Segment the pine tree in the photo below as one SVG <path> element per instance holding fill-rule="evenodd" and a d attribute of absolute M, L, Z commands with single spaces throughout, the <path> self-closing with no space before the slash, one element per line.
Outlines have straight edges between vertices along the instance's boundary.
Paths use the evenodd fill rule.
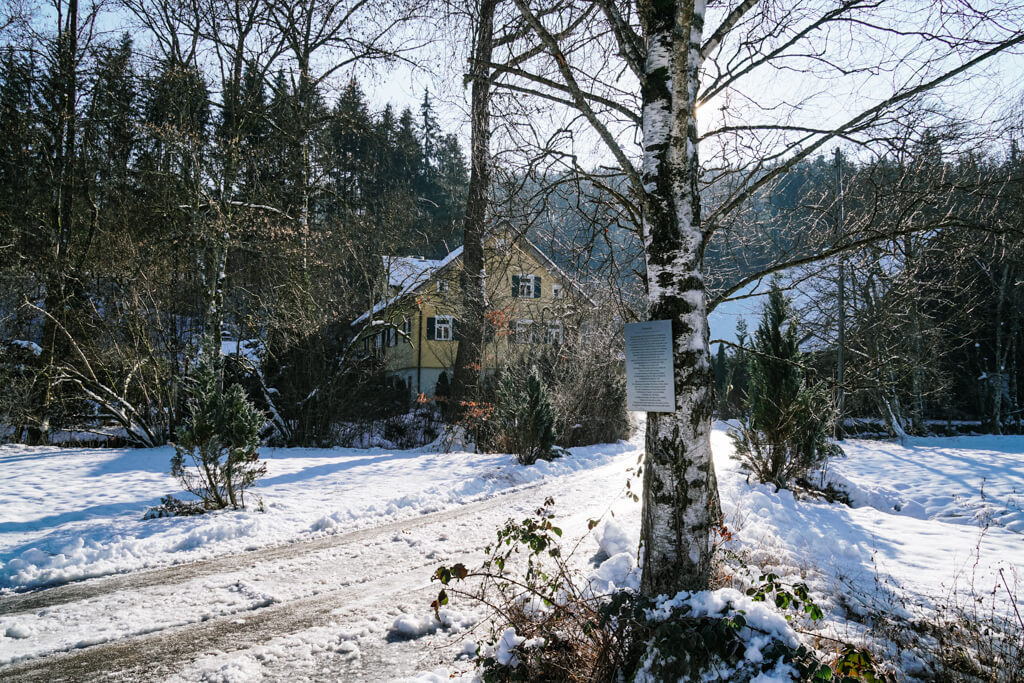
<path fill-rule="evenodd" d="M 179 429 L 171 462 L 171 474 L 179 479 L 185 489 L 198 497 L 206 510 L 222 509 L 229 506 L 235 509 L 244 507 L 244 494 L 266 471 L 266 465 L 259 462 L 259 432 L 264 422 L 263 415 L 247 398 L 242 388 L 236 384 L 223 391 L 221 362 L 213 343 L 209 343 L 195 373 L 189 408 L 190 417 L 186 426 Z"/>
<path fill-rule="evenodd" d="M 822 386 L 811 386 L 805 382 L 801 368 L 801 353 L 798 347 L 797 325 L 778 280 L 773 280 L 754 341 L 754 349 L 749 358 L 750 386 L 749 417 L 737 431 L 731 432 L 739 459 L 760 481 L 773 483 L 783 489 L 838 452 L 838 447 L 829 441 L 835 412 Z"/>
<path fill-rule="evenodd" d="M 425 90 L 423 100 L 420 106 L 420 115 L 419 134 L 422 157 L 421 172 L 427 178 L 438 170 L 438 155 L 440 133 L 429 94 L 429 90 Z"/>
<path fill-rule="evenodd" d="M 729 367 L 728 358 L 723 344 L 719 344 L 714 364 L 714 372 L 715 390 L 718 407 L 718 419 L 722 420 L 729 419 L 728 400 L 729 374 Z"/>
<path fill-rule="evenodd" d="M 741 317 L 737 322 L 736 328 L 737 342 L 737 349 L 729 358 L 727 393 L 729 412 L 732 417 L 744 415 L 749 393 L 749 378 L 748 355 L 746 349 L 748 337 L 746 320 Z"/>
<path fill-rule="evenodd" d="M 520 464 L 533 465 L 538 459 L 550 460 L 558 454 L 554 447 L 557 436 L 554 431 L 555 417 L 550 398 L 538 371 L 534 365 L 525 379 L 525 384 L 512 368 L 506 368 L 499 380 L 496 393 L 495 421 L 497 425 L 499 439 L 503 439 L 510 451 L 516 454 Z"/>
<path fill-rule="evenodd" d="M 41 166 L 34 150 L 38 147 L 38 113 L 35 108 L 34 97 L 38 85 L 35 67 L 32 61 L 8 50 L 0 60 L 0 230 L 6 237 L 3 241 L 4 246 L 10 241 L 18 247 L 0 249 L 0 259 L 17 259 L 18 254 L 29 255 L 41 254 L 43 247 L 32 215 L 40 210 L 39 202 L 45 201 L 45 192 L 41 182 Z"/>
<path fill-rule="evenodd" d="M 754 352 L 750 362 L 750 419 L 753 427 L 765 432 L 773 443 L 783 439 L 780 431 L 786 429 L 785 420 L 787 412 L 794 402 L 801 386 L 801 373 L 798 364 L 800 355 L 797 340 L 797 326 L 791 315 L 789 305 L 777 281 L 773 281 L 760 323 L 754 337 Z"/>

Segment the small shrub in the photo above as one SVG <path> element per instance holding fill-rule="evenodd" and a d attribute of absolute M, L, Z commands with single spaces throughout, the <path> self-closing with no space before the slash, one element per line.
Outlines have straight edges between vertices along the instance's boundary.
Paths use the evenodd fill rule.
<path fill-rule="evenodd" d="M 495 437 L 505 450 L 516 454 L 520 463 L 526 465 L 535 464 L 537 460 L 550 460 L 560 454 L 555 447 L 556 436 L 554 430 L 555 418 L 549 395 L 537 370 L 534 366 L 523 383 L 513 372 L 504 372 L 498 384 L 495 411 Z"/>
<path fill-rule="evenodd" d="M 449 592 L 480 602 L 493 609 L 495 617 L 489 640 L 478 650 L 477 661 L 484 682 L 527 681 L 541 683 L 563 683 L 614 680 L 616 648 L 613 631 L 598 627 L 605 598 L 589 594 L 585 582 L 573 579 L 560 543 L 562 532 L 553 522 L 553 499 L 549 498 L 532 516 L 519 520 L 510 519 L 497 531 L 496 542 L 485 549 L 487 557 L 479 569 L 470 571 L 463 563 L 438 567 L 432 578 L 443 585 L 431 607 L 436 610 L 449 603 Z M 455 587 L 474 580 L 479 582 L 479 588 L 471 592 Z M 520 566 L 517 562 L 526 561 L 525 570 Z"/>
<path fill-rule="evenodd" d="M 842 452 L 830 439 L 835 414 L 828 394 L 822 385 L 810 386 L 802 374 L 796 322 L 791 319 L 789 303 L 783 295 L 777 280 L 773 281 L 760 325 L 754 337 L 754 352 L 750 354 L 749 369 L 750 381 L 749 416 L 731 433 L 739 460 L 759 481 L 772 483 L 781 488 L 787 488 L 793 479 L 805 477 L 808 472 L 822 465 L 830 458 Z"/>
<path fill-rule="evenodd" d="M 170 495 L 161 498 L 161 504 L 151 508 L 144 514 L 143 519 L 147 520 L 168 517 L 173 517 L 190 516 L 202 514 L 207 511 L 200 502 L 182 501 Z"/>
<path fill-rule="evenodd" d="M 226 392 L 220 387 L 219 361 L 212 352 L 204 355 L 196 370 L 189 405 L 189 419 L 186 426 L 178 430 L 174 456 L 171 461 L 171 474 L 177 478 L 186 490 L 198 497 L 204 510 L 244 507 L 244 491 L 265 473 L 267 467 L 258 460 L 259 432 L 264 423 L 264 417 L 247 398 L 239 385 L 232 385 Z"/>

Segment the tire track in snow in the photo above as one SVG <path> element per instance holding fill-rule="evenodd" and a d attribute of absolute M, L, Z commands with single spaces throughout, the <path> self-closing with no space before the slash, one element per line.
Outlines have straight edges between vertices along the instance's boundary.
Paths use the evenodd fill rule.
<path fill-rule="evenodd" d="M 89 579 L 0 598 L 0 615 L 13 615 L 93 598 L 112 593 L 156 586 L 177 584 L 205 576 L 248 569 L 262 563 L 295 558 L 302 555 L 359 543 L 387 534 L 480 513 L 507 503 L 508 497 L 552 483 L 538 482 L 497 493 L 486 500 L 460 505 L 447 510 L 394 521 L 380 525 L 304 540 L 163 568 Z"/>
<path fill-rule="evenodd" d="M 243 613 L 235 613 L 195 624 L 179 627 L 28 661 L 0 669 L 0 680 L 15 682 L 96 680 L 105 678 L 138 681 L 162 680 L 177 671 L 180 663 L 192 661 L 206 655 L 254 646 L 280 635 L 331 624 L 333 612 L 342 608 L 378 604 L 400 594 L 406 597 L 411 593 L 428 592 L 430 582 L 413 582 L 410 577 L 425 575 L 425 569 L 436 564 L 429 562 L 364 583 Z M 410 591 L 410 583 L 416 586 Z"/>
<path fill-rule="evenodd" d="M 340 588 L 228 613 L 193 622 L 27 659 L 0 667 L 0 681 L 163 680 L 200 659 L 213 655 L 243 651 L 274 639 L 321 626 L 333 626 L 342 614 L 353 612 L 379 612 L 411 598 L 426 605 L 437 587 L 428 581 L 429 570 L 444 559 L 425 556 L 407 564 L 360 566 L 360 578 Z M 463 561 L 481 560 L 480 548 L 491 538 L 501 508 L 514 515 L 513 508 L 533 507 L 549 495 L 562 496 L 575 486 L 572 482 L 593 476 L 595 470 L 585 470 L 554 479 L 528 484 L 494 494 L 486 500 L 363 529 L 180 565 L 86 581 L 4 598 L 0 604 L 0 613 L 24 612 L 142 588 L 182 584 L 195 578 L 236 571 L 254 570 L 265 563 L 300 560 L 314 553 L 395 541 L 408 530 L 428 531 L 433 524 L 446 529 L 451 521 L 467 523 L 470 528 L 450 540 L 463 547 L 450 549 Z M 388 658 L 383 641 L 364 653 L 364 664 L 380 658 L 373 673 L 366 671 L 345 671 L 344 677 L 330 680 L 381 680 Z M 352 562 L 362 562 L 355 549 Z"/>

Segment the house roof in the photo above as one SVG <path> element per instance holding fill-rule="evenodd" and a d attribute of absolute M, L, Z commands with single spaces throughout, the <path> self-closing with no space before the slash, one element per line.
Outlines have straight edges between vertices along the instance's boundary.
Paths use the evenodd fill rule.
<path fill-rule="evenodd" d="M 389 278 L 389 286 L 398 289 L 396 293 L 377 302 L 372 309 L 365 312 L 350 324 L 354 327 L 364 324 L 375 315 L 406 296 L 417 290 L 438 272 L 462 256 L 463 247 L 459 246 L 442 259 L 432 260 L 416 257 L 383 257 L 385 269 Z M 568 276 L 556 263 L 526 237 L 521 235 L 515 238 L 517 242 L 523 243 L 551 270 L 559 275 L 565 282 L 573 287 L 596 307 L 596 304 L 573 279 Z"/>
<path fill-rule="evenodd" d="M 365 312 L 350 324 L 354 326 L 361 325 L 374 315 L 385 309 L 393 303 L 416 290 L 425 283 L 438 271 L 459 258 L 462 254 L 464 248 L 460 245 L 441 260 L 432 260 L 413 257 L 383 257 L 385 269 L 389 278 L 389 286 L 399 289 L 396 293 L 377 302 L 372 309 Z"/>
<path fill-rule="evenodd" d="M 419 284 L 429 278 L 430 274 L 441 264 L 443 260 L 433 260 L 420 257 L 404 257 L 382 256 L 385 271 L 388 275 L 390 287 L 403 291 Z"/>

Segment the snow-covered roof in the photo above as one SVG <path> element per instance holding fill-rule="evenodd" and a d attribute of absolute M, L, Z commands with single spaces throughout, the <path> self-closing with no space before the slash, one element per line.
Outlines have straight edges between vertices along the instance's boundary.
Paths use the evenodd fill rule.
<path fill-rule="evenodd" d="M 411 288 L 428 279 L 430 275 L 440 264 L 442 260 L 432 260 L 419 257 L 402 257 L 382 256 L 384 267 L 389 279 L 389 286 L 403 290 Z"/>
<path fill-rule="evenodd" d="M 384 257 L 384 265 L 389 278 L 389 286 L 398 290 L 391 296 L 378 301 L 371 310 L 365 312 L 350 324 L 354 327 L 361 325 L 374 316 L 401 298 L 417 289 L 440 270 L 461 257 L 464 248 L 460 245 L 441 260 L 430 260 L 417 257 Z M 549 270 L 554 272 L 567 284 L 575 289 L 595 307 L 595 302 L 574 279 L 570 278 L 553 260 L 524 235 L 520 235 L 515 238 L 521 244 L 525 244 Z M 496 231 L 490 234 L 498 234 Z"/>
<path fill-rule="evenodd" d="M 360 325 L 404 296 L 414 291 L 431 278 L 435 273 L 460 257 L 464 248 L 460 245 L 441 260 L 430 260 L 417 257 L 384 257 L 384 264 L 389 280 L 389 286 L 399 290 L 391 296 L 378 301 L 371 310 L 366 312 L 353 321 L 352 326 Z"/>

